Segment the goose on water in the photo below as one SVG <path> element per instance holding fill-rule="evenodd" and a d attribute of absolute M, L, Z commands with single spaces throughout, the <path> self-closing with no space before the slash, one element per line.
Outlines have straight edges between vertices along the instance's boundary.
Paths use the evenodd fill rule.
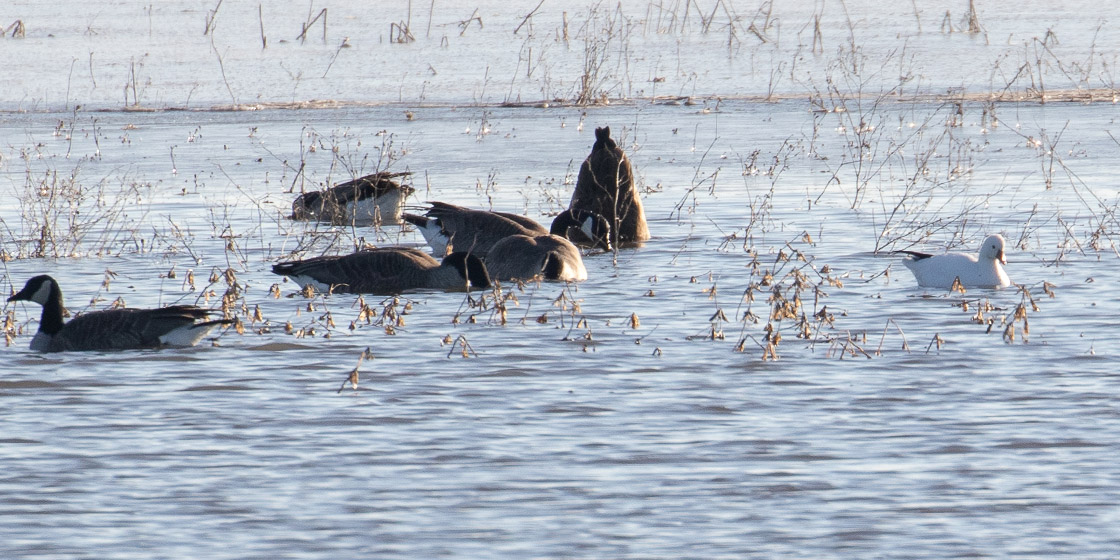
<path fill-rule="evenodd" d="M 41 352 L 114 350 L 150 348 L 165 346 L 193 346 L 203 339 L 215 326 L 233 323 L 229 319 L 206 320 L 211 311 L 190 305 L 179 305 L 149 309 L 134 309 L 128 308 L 94 311 L 80 314 L 68 322 L 63 319 L 63 295 L 56 280 L 46 274 L 30 278 L 21 291 L 10 297 L 7 301 L 32 301 L 43 307 L 38 331 L 31 341 L 30 349 Z"/>
<path fill-rule="evenodd" d="M 417 226 L 436 255 L 443 255 L 450 251 L 466 251 L 479 256 L 485 256 L 496 243 L 511 235 L 525 235 L 529 236 L 546 235 L 550 232 L 531 218 L 511 213 L 481 210 L 477 210 L 433 200 L 424 216 L 403 214 L 403 220 Z"/>
<path fill-rule="evenodd" d="M 501 281 L 510 280 L 529 281 L 539 276 L 546 280 L 571 281 L 583 281 L 587 279 L 587 273 L 579 249 L 567 239 L 556 235 L 547 234 L 538 236 L 516 235 L 509 236 L 495 244 L 490 250 L 485 259 L 488 271 L 493 279 Z"/>
<path fill-rule="evenodd" d="M 595 130 L 596 139 L 591 152 L 580 167 L 576 186 L 569 206 L 572 210 L 593 212 L 605 218 L 611 227 L 611 243 L 616 247 L 639 244 L 649 239 L 650 235 L 640 197 L 635 186 L 631 162 L 623 151 L 610 136 L 610 127 L 602 127 Z"/>
<path fill-rule="evenodd" d="M 977 254 L 969 254 L 956 252 L 936 255 L 911 251 L 896 251 L 910 255 L 902 262 L 916 277 L 919 286 L 935 288 L 951 288 L 957 279 L 964 288 L 1000 288 L 1010 286 L 1011 282 L 1002 265 L 1006 263 L 1004 238 L 997 233 L 985 238 Z"/>
<path fill-rule="evenodd" d="M 477 256 L 463 252 L 455 252 L 448 255 L 440 262 L 420 249 L 401 247 L 385 247 L 339 256 L 323 256 L 297 261 L 283 262 L 273 266 L 272 273 L 289 277 L 302 286 L 310 285 L 322 292 L 393 294 L 414 290 L 463 290 L 489 288 L 490 280 L 485 264 Z"/>
<path fill-rule="evenodd" d="M 317 220 L 339 225 L 375 225 L 400 223 L 403 204 L 406 198 L 415 191 L 411 186 L 401 184 L 395 179 L 411 174 L 407 172 L 392 173 L 388 172 L 379 172 L 345 182 L 325 190 L 304 193 L 293 201 L 291 218 L 297 220 Z"/>

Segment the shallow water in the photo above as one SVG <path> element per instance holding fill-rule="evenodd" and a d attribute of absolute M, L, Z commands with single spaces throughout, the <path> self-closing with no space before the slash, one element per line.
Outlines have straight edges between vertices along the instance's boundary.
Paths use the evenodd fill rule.
<path fill-rule="evenodd" d="M 438 61 L 438 41 L 417 40 L 407 60 L 438 63 L 425 97 L 393 80 L 332 109 L 125 112 L 103 88 L 46 94 L 17 80 L 4 96 L 0 138 L 4 287 L 46 271 L 60 280 L 71 311 L 105 307 L 119 297 L 137 307 L 196 302 L 216 309 L 234 282 L 237 313 L 246 326 L 193 349 L 40 356 L 27 350 L 40 308 L 6 303 L 19 331 L 0 366 L 0 556 L 21 558 L 288 557 L 948 558 L 953 557 L 1109 558 L 1116 555 L 1118 387 L 1113 331 L 1117 312 L 1115 106 L 1109 103 L 962 102 L 960 117 L 953 103 L 837 93 L 822 107 L 793 94 L 770 104 L 743 96 L 766 94 L 753 82 L 731 91 L 714 71 L 694 79 L 698 91 L 729 94 L 688 104 L 616 100 L 608 106 L 501 107 L 507 92 L 477 95 L 487 77 Z M 402 323 L 361 322 L 354 295 L 305 298 L 268 271 L 281 258 L 352 250 L 356 242 L 420 245 L 415 231 L 295 223 L 284 218 L 296 193 L 381 168 L 413 171 L 415 209 L 429 199 L 524 213 L 545 222 L 569 200 L 575 171 L 604 124 L 632 155 L 654 238 L 642 248 L 586 257 L 587 283 L 514 287 L 503 322 L 489 294 L 481 310 L 462 294 L 424 293 L 364 299 L 375 311 L 399 313 Z M 921 290 L 890 250 L 971 250 L 991 231 L 1008 237 L 1010 277 L 1025 290 Z M 109 22 L 148 20 L 143 6 L 119 2 L 94 15 L 67 9 L 52 37 L 34 37 L 30 12 L 28 38 L 3 40 L 14 50 L 48 39 L 79 48 L 143 29 Z M 187 61 L 201 68 L 197 87 L 155 79 L 181 64 L 154 54 L 143 67 L 154 76 L 142 105 L 201 108 L 228 103 L 209 51 Z M 1061 28 L 1062 47 L 1076 51 L 1099 22 L 1047 18 L 1026 8 L 1014 18 L 982 12 L 989 36 Z M 773 288 L 801 304 L 796 317 L 775 321 L 778 360 L 763 359 Z M 535 3 L 514 16 L 487 15 L 478 42 L 496 50 Z M 891 25 L 858 24 L 871 47 L 886 47 L 910 21 L 876 4 Z M 44 204 L 38 186 L 62 193 L 73 175 L 84 190 L 77 215 Z M 288 80 L 281 101 L 341 98 L 321 80 Z M 343 29 L 365 21 L 331 4 L 329 42 L 300 48 L 334 52 Z M 219 28 L 256 29 L 257 13 L 235 4 L 221 6 Z M 931 87 L 958 87 L 970 70 L 950 65 L 922 70 Z M 1116 56 L 1107 26 L 1095 38 L 1097 61 Z M 916 38 L 947 49 L 974 36 L 929 34 Z M 843 29 L 840 6 L 826 5 L 824 29 Z M 207 8 L 173 12 L 200 30 Z M 275 93 L 284 79 L 261 74 L 256 89 Z M 66 235 L 38 243 L 44 220 Z M 698 33 L 680 38 L 690 48 L 716 39 Z M 341 55 L 330 73 L 356 77 Z M 995 57 L 1005 45 L 991 40 L 977 48 Z M 357 390 L 343 383 L 355 365 L 361 372 Z M 786 31 L 809 14 L 783 13 Z M 767 53 L 745 47 L 738 64 Z M 251 51 L 226 45 L 229 62 Z M 802 314 L 811 334 L 797 337 Z M 979 307 L 991 326 L 972 321 Z"/>

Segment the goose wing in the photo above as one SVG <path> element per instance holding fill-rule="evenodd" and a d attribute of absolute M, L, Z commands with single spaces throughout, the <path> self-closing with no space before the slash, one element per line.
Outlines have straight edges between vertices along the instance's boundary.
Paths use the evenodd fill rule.
<path fill-rule="evenodd" d="M 523 228 L 528 232 L 536 234 L 547 234 L 550 232 L 542 226 L 540 223 L 528 217 L 513 213 L 501 212 L 488 212 L 516 224 Z"/>
<path fill-rule="evenodd" d="M 892 253 L 901 254 L 905 254 L 911 256 L 915 261 L 929 258 L 934 256 L 933 254 L 914 251 L 906 250 L 897 250 Z"/>
<path fill-rule="evenodd" d="M 587 276 L 579 251 L 571 242 L 558 236 L 548 234 L 539 236 L 514 235 L 506 238 L 495 244 L 486 258 L 486 264 L 491 276 L 499 280 L 530 280 L 539 275 L 548 280 L 579 281 L 585 280 Z"/>
<path fill-rule="evenodd" d="M 548 232 L 541 225 L 527 218 L 513 214 L 470 209 L 433 200 L 426 216 L 437 219 L 444 233 L 451 238 L 455 250 L 484 254 L 488 252 L 492 246 L 500 240 L 511 235 L 535 235 Z"/>
<path fill-rule="evenodd" d="M 513 235 L 507 237 L 494 245 L 486 256 L 485 262 L 490 275 L 493 279 L 501 281 L 514 280 L 528 281 L 540 274 L 544 266 L 545 252 L 541 250 L 535 238 L 523 235 Z"/>
<path fill-rule="evenodd" d="M 406 194 L 410 194 L 414 190 L 406 185 L 401 185 L 395 178 L 410 175 L 410 172 L 400 172 L 396 173 L 384 172 L 378 172 L 338 184 L 329 190 L 330 195 L 338 204 L 342 205 L 356 200 L 380 197 L 393 191 L 404 190 Z"/>
<path fill-rule="evenodd" d="M 292 277 L 303 284 L 307 279 L 331 287 L 334 292 L 359 293 L 393 293 L 425 286 L 431 270 L 438 267 L 440 263 L 423 251 L 411 248 L 390 247 L 359 252 L 342 256 L 326 256 L 297 261 L 279 263 L 273 266 L 273 273 Z"/>
<path fill-rule="evenodd" d="M 292 202 L 292 219 L 309 219 L 337 213 L 348 204 L 361 200 L 373 199 L 399 190 L 404 197 L 415 191 L 412 187 L 400 184 L 396 179 L 403 176 L 409 176 L 410 172 L 379 172 L 340 183 L 325 190 L 303 193 Z"/>
<path fill-rule="evenodd" d="M 62 330 L 51 339 L 50 351 L 70 351 L 151 348 L 162 345 L 161 338 L 179 329 L 192 327 L 209 316 L 209 311 L 194 306 L 180 305 L 154 309 L 117 309 L 91 312 L 80 315 L 65 324 Z M 206 325 L 221 323 L 226 321 L 214 321 Z"/>

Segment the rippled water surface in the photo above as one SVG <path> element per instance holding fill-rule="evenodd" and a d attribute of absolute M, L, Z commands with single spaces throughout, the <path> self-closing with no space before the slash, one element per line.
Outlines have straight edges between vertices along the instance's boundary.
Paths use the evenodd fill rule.
<path fill-rule="evenodd" d="M 967 3 L 953 8 L 948 34 L 942 13 L 875 4 L 765 11 L 746 3 L 637 4 L 569 9 L 570 44 L 558 39 L 565 15 L 547 3 L 514 34 L 536 2 L 510 9 L 484 4 L 464 32 L 471 9 L 392 6 L 387 17 L 328 3 L 291 14 L 248 6 L 113 3 L 94 11 L 74 6 L 50 21 L 38 2 L 0 8 L 0 26 L 22 18 L 27 36 L 0 40 L 19 60 L 0 98 L 0 286 L 17 290 L 35 273 L 58 277 L 70 311 L 193 303 L 219 310 L 224 295 L 243 324 L 191 349 L 40 355 L 26 349 L 38 323 L 38 305 L 5 303 L 9 339 L 0 371 L 0 556 L 7 558 L 435 558 L 1112 558 L 1120 554 L 1116 318 L 1120 310 L 1116 245 L 1120 135 L 1109 75 L 1118 53 L 1113 14 L 1054 14 L 1030 5 L 1012 15 L 978 1 L 983 34 L 958 33 Z M 393 225 L 357 229 L 287 220 L 295 195 L 379 169 L 412 172 L 414 212 L 428 199 L 522 213 L 546 223 L 565 206 L 597 126 L 608 126 L 633 159 L 653 237 L 644 247 L 587 256 L 588 282 L 504 287 L 501 293 L 303 296 L 269 269 L 280 259 L 351 252 L 357 244 L 422 246 L 418 232 Z M 1012 289 L 956 292 L 920 288 L 892 250 L 974 250 L 985 234 L 1006 236 Z M 612 54 L 596 92 L 612 102 L 585 107 L 570 104 L 588 49 L 579 25 L 611 17 L 630 34 L 600 45 Z M 293 35 L 324 6 L 330 26 L 302 44 Z M 408 19 L 416 42 L 391 44 L 389 23 Z M 821 16 L 822 47 L 813 49 L 813 15 Z M 843 54 L 851 31 L 867 52 Z M 1052 84 L 1056 97 L 1039 104 L 1040 84 Z M 1044 60 L 1034 68 L 1020 66 L 1028 52 Z M 375 73 L 398 59 L 400 74 Z"/>

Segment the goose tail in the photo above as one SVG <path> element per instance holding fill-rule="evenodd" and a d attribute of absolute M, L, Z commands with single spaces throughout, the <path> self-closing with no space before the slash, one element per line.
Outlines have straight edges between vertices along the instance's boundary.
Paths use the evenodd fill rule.
<path fill-rule="evenodd" d="M 197 344 L 216 327 L 220 325 L 228 325 L 237 322 L 233 319 L 218 319 L 187 325 L 174 329 L 160 337 L 160 342 L 165 345 L 186 347 L 193 346 Z"/>

